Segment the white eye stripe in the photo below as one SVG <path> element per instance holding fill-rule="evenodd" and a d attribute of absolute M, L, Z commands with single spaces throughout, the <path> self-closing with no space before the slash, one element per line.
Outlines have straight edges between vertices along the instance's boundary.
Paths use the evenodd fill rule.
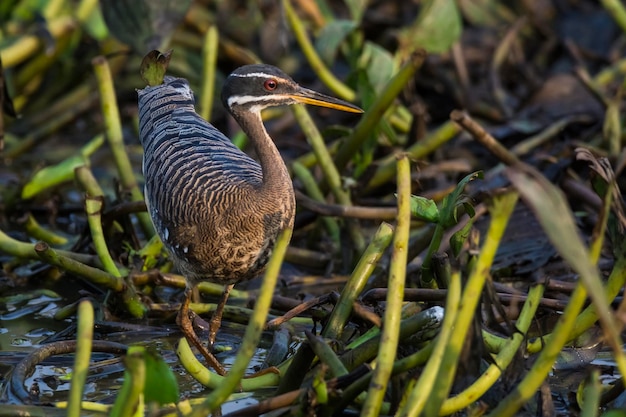
<path fill-rule="evenodd" d="M 276 78 L 276 76 L 265 73 L 259 72 L 254 72 L 256 73 L 238 74 L 234 73 L 230 74 L 230 76 L 244 78 L 258 77 L 261 78 Z"/>
<path fill-rule="evenodd" d="M 288 100 L 292 98 L 288 95 L 281 95 L 274 94 L 266 96 L 259 96 L 247 95 L 233 96 L 229 97 L 227 101 L 228 106 L 231 107 L 234 105 L 243 105 L 251 102 L 272 101 L 278 101 L 282 99 Z"/>

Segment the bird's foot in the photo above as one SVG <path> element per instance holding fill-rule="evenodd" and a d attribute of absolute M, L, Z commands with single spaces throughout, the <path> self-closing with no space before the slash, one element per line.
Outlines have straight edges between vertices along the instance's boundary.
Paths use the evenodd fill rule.
<path fill-rule="evenodd" d="M 214 350 L 214 345 L 216 338 L 217 332 L 219 329 L 221 325 L 221 317 L 216 320 L 214 315 L 209 322 L 208 348 L 209 350 L 213 352 Z"/>
<path fill-rule="evenodd" d="M 191 317 L 196 315 L 195 313 L 189 309 L 190 299 L 190 292 L 188 289 L 185 294 L 185 298 L 178 313 L 176 321 L 182 332 L 186 338 L 202 355 L 205 359 L 208 365 L 214 369 L 219 375 L 224 376 L 227 372 L 220 362 L 215 357 L 202 343 L 198 337 L 193 327 Z"/>
<path fill-rule="evenodd" d="M 209 323 L 209 328 L 208 345 L 210 350 L 213 351 L 213 347 L 215 342 L 217 333 L 220 327 L 224 309 L 230 293 L 235 284 L 231 284 L 225 286 L 221 297 L 213 314 Z"/>

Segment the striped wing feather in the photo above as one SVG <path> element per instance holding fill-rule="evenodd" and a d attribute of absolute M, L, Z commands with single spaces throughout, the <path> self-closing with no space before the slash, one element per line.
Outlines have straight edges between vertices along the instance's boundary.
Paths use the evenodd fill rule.
<path fill-rule="evenodd" d="M 144 150 L 143 168 L 145 179 L 145 196 L 155 228 L 183 274 L 193 280 L 207 279 L 227 283 L 247 278 L 257 272 L 256 264 L 263 263 L 273 239 L 268 240 L 262 233 L 274 220 L 272 215 L 259 216 L 255 211 L 254 202 L 255 191 L 262 183 L 262 168 L 251 158 L 234 146 L 228 138 L 198 115 L 193 107 L 193 96 L 185 80 L 167 78 L 166 84 L 139 91 L 140 136 Z"/>

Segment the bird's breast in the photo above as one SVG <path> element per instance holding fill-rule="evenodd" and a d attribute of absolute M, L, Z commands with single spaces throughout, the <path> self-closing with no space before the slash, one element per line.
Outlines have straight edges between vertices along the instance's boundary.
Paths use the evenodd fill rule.
<path fill-rule="evenodd" d="M 159 233 L 180 272 L 193 282 L 205 280 L 226 284 L 232 283 L 253 278 L 263 270 L 271 255 L 278 234 L 286 228 L 293 227 L 293 211 L 289 209 L 282 209 L 269 213 L 248 213 L 244 215 L 239 215 L 234 207 L 231 212 L 216 213 L 212 210 L 211 215 L 201 222 L 176 224 L 161 217 L 154 223 L 159 225 Z"/>

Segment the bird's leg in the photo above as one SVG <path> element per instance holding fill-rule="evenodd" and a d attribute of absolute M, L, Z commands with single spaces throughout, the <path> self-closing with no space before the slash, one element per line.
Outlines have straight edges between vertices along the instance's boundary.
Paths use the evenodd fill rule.
<path fill-rule="evenodd" d="M 209 323 L 209 332 L 208 345 L 210 350 L 212 350 L 216 337 L 217 332 L 221 325 L 221 322 L 224 309 L 230 293 L 234 286 L 234 284 L 229 284 L 224 287 L 224 290 Z"/>
<path fill-rule="evenodd" d="M 186 288 L 184 296 L 184 299 L 177 316 L 176 321 L 186 339 L 195 346 L 198 351 L 203 355 L 208 365 L 215 369 L 218 374 L 222 376 L 226 375 L 226 371 L 219 361 L 215 357 L 202 343 L 196 334 L 189 315 L 193 313 L 189 308 L 192 292 L 191 288 Z"/>

